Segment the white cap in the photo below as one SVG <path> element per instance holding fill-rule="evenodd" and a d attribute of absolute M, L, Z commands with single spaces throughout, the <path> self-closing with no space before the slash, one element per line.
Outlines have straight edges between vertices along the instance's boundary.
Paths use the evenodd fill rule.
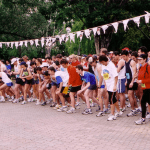
<path fill-rule="evenodd" d="M 11 64 L 14 64 L 15 61 L 17 61 L 17 58 L 14 58 L 11 60 Z"/>
<path fill-rule="evenodd" d="M 45 62 L 43 62 L 41 66 L 42 67 L 49 67 L 49 64 Z"/>
<path fill-rule="evenodd" d="M 93 62 L 93 58 L 91 56 L 88 60 L 89 63 Z"/>

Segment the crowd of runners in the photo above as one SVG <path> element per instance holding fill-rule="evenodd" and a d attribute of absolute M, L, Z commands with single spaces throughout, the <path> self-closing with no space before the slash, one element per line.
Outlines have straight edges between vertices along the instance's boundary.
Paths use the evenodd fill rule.
<path fill-rule="evenodd" d="M 81 104 L 85 103 L 86 107 L 81 114 L 85 115 L 92 114 L 92 107 L 97 106 L 97 117 L 100 117 L 108 113 L 108 121 L 115 120 L 125 112 L 127 107 L 132 109 L 127 115 L 127 117 L 135 116 L 137 114 L 141 113 L 141 118 L 134 123 L 141 124 L 145 123 L 146 118 L 150 120 L 150 54 L 145 46 L 141 46 L 136 53 L 136 51 L 132 51 L 126 47 L 120 52 L 116 51 L 112 52 L 108 52 L 106 48 L 102 48 L 99 55 L 84 55 L 80 56 L 72 54 L 68 57 L 57 54 L 57 56 L 47 57 L 44 59 L 34 58 L 30 61 L 26 55 L 21 58 L 13 58 L 9 61 L 0 60 L 0 102 L 4 102 L 7 100 L 13 103 L 21 103 L 22 105 L 29 104 L 29 102 L 37 102 L 34 104 L 44 106 L 48 104 L 59 112 L 65 111 L 68 115 L 76 112 L 76 109 L 79 109 Z M 11 80 L 15 77 L 15 83 Z M 126 103 L 129 99 L 128 106 Z"/>

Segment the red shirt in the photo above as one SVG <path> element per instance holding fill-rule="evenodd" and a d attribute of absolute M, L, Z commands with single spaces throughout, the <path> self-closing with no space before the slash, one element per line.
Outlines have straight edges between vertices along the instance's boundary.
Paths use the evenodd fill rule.
<path fill-rule="evenodd" d="M 150 64 L 149 66 L 146 62 L 146 64 L 140 68 L 138 76 L 138 80 L 142 80 L 142 84 L 141 85 L 142 89 L 150 89 Z M 146 72 L 146 68 L 147 66 L 147 70 Z"/>
<path fill-rule="evenodd" d="M 69 65 L 67 69 L 69 75 L 69 79 L 68 84 L 74 86 L 72 87 L 79 86 L 83 83 L 82 82 L 80 75 L 76 72 L 76 68 L 71 65 Z"/>
<path fill-rule="evenodd" d="M 72 62 L 71 65 L 75 67 L 81 63 L 78 61 L 75 62 Z"/>

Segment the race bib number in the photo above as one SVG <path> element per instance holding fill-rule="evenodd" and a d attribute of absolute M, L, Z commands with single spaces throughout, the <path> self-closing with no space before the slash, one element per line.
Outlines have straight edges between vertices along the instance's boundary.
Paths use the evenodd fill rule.
<path fill-rule="evenodd" d="M 104 70 L 103 73 L 104 80 L 108 80 L 109 78 L 109 71 L 108 70 Z"/>
<path fill-rule="evenodd" d="M 130 79 L 130 74 L 128 73 L 126 73 L 126 78 L 129 79 Z"/>
<path fill-rule="evenodd" d="M 24 75 L 27 76 L 29 75 L 28 72 L 24 72 Z"/>
<path fill-rule="evenodd" d="M 145 84 L 141 84 L 142 89 L 143 88 L 146 88 Z"/>

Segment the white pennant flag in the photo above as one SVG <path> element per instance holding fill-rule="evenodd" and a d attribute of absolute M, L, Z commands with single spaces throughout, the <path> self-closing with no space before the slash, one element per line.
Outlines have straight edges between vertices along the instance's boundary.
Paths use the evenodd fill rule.
<path fill-rule="evenodd" d="M 14 42 L 11 42 L 11 48 L 13 49 Z"/>
<path fill-rule="evenodd" d="M 33 45 L 34 43 L 34 41 L 32 40 L 30 40 L 30 45 Z"/>
<path fill-rule="evenodd" d="M 0 43 L 0 48 L 2 48 L 2 43 Z"/>
<path fill-rule="evenodd" d="M 90 37 L 91 30 L 87 29 L 85 30 L 84 31 L 85 35 L 87 38 L 91 38 Z"/>
<path fill-rule="evenodd" d="M 19 47 L 20 45 L 22 48 L 23 42 L 24 41 L 20 41 Z"/>
<path fill-rule="evenodd" d="M 52 42 L 53 44 L 56 40 L 56 38 L 52 38 Z"/>
<path fill-rule="evenodd" d="M 105 32 L 108 27 L 109 26 L 105 25 L 101 27 L 103 30 L 105 35 Z"/>
<path fill-rule="evenodd" d="M 39 46 L 38 39 L 35 39 L 35 44 L 37 48 L 38 44 Z"/>
<path fill-rule="evenodd" d="M 140 17 L 136 17 L 132 19 L 134 20 L 133 21 L 136 23 L 137 23 L 137 24 L 139 28 L 140 21 Z"/>
<path fill-rule="evenodd" d="M 83 32 L 81 32 L 80 35 L 80 43 L 82 40 L 83 36 Z"/>
<path fill-rule="evenodd" d="M 100 28 L 97 28 L 97 34 L 100 35 Z"/>
<path fill-rule="evenodd" d="M 66 36 L 64 33 L 62 36 L 61 35 L 63 42 Z"/>
<path fill-rule="evenodd" d="M 126 31 L 126 28 L 129 21 L 129 19 L 125 20 L 123 22 L 124 27 L 124 31 Z"/>
<path fill-rule="evenodd" d="M 44 44 L 44 38 L 42 36 L 41 41 L 41 45 L 43 48 Z"/>
<path fill-rule="evenodd" d="M 66 42 L 70 39 L 69 38 L 67 35 L 66 38 L 65 42 Z"/>
<path fill-rule="evenodd" d="M 47 38 L 46 41 L 46 46 L 47 46 L 49 42 L 49 38 Z"/>
<path fill-rule="evenodd" d="M 7 42 L 7 46 L 9 47 L 10 43 L 11 42 Z"/>
<path fill-rule="evenodd" d="M 17 50 L 18 47 L 18 42 L 15 42 L 15 46 Z"/>
<path fill-rule="evenodd" d="M 52 44 L 52 42 L 50 42 L 49 41 L 48 46 L 51 46 Z"/>
<path fill-rule="evenodd" d="M 112 23 L 112 24 L 115 29 L 115 33 L 117 33 L 118 27 L 118 22 L 114 22 L 116 23 Z"/>
<path fill-rule="evenodd" d="M 148 14 L 146 15 L 145 16 L 145 22 L 148 23 L 149 23 L 149 19 L 150 15 Z"/>
<path fill-rule="evenodd" d="M 59 39 L 60 45 L 62 42 L 62 37 L 60 35 Z"/>
<path fill-rule="evenodd" d="M 71 33 L 69 33 L 70 39 L 70 43 L 71 41 L 72 40 L 75 44 L 75 34 Z"/>
<path fill-rule="evenodd" d="M 96 27 L 92 29 L 94 30 L 93 31 L 94 35 L 96 35 L 97 31 L 97 27 Z"/>
<path fill-rule="evenodd" d="M 80 36 L 81 32 L 82 31 L 78 31 L 76 32 L 77 34 L 77 38 Z"/>
<path fill-rule="evenodd" d="M 24 41 L 26 48 L 27 46 L 27 41 Z"/>

